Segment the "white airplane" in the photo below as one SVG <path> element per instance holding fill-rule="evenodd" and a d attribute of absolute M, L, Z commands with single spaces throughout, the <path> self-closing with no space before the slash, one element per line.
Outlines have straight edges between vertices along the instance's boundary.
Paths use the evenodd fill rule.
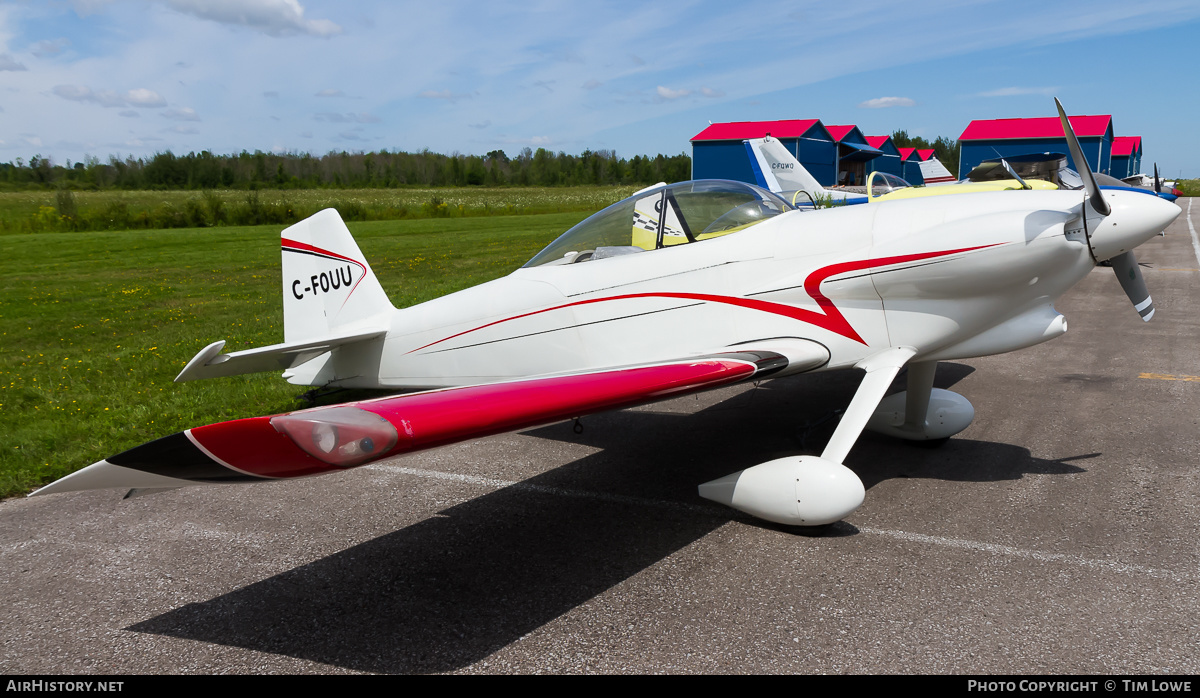
<path fill-rule="evenodd" d="M 868 203 L 868 196 L 835 189 L 825 189 L 779 141 L 769 136 L 745 141 L 752 156 L 751 165 L 770 191 L 780 194 L 796 205 L 800 205 L 825 202 L 839 205 Z M 807 193 L 807 197 L 796 197 L 800 192 Z"/>
<path fill-rule="evenodd" d="M 1027 182 L 1021 179 L 1007 163 L 994 165 L 1001 172 L 1000 176 L 984 182 L 967 181 L 957 182 L 934 156 L 920 163 L 926 179 L 926 186 L 914 187 L 904 179 L 888 173 L 873 171 L 868 176 L 865 195 L 838 190 L 824 189 L 785 147 L 770 136 L 759 139 L 749 139 L 745 141 L 752 156 L 751 164 L 760 179 L 771 190 L 797 206 L 848 205 L 906 198 L 914 198 L 1024 188 L 1056 189 L 1057 185 L 1037 180 Z"/>
<path fill-rule="evenodd" d="M 864 500 L 864 483 L 843 463 L 864 428 L 908 440 L 944 440 L 970 425 L 975 410 L 964 396 L 932 387 L 937 362 L 1002 353 L 1038 344 L 1065 333 L 1068 324 L 1053 303 L 1101 261 L 1110 260 L 1143 317 L 1154 313 L 1132 250 L 1173 222 L 1181 209 L 1163 199 L 1128 190 L 1100 190 L 1088 172 L 1084 190 L 1018 190 L 887 201 L 871 205 L 800 211 L 773 193 L 745 183 L 705 180 L 649 187 L 577 224 L 507 277 L 411 307 L 394 309 L 343 222 L 329 209 L 282 231 L 284 344 L 225 354 L 217 341 L 191 359 L 177 381 L 282 369 L 287 380 L 300 385 L 425 389 L 415 393 L 201 426 L 154 441 L 102 460 L 37 491 L 36 495 L 101 488 L 128 488 L 130 496 L 189 485 L 265 481 L 333 472 L 418 450 L 745 381 L 819 371 L 857 368 L 866 374 L 823 453 L 775 459 L 699 486 L 699 495 L 769 521 L 806 527 L 837 522 Z M 892 379 L 907 366 L 907 391 L 884 398 Z"/>

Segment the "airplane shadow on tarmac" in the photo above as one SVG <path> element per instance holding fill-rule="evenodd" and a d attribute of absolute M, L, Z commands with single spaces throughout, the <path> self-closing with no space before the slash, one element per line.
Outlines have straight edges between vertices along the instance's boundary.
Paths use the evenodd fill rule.
<path fill-rule="evenodd" d="M 827 418 L 832 407 L 847 405 L 862 375 L 850 370 L 770 381 L 689 415 L 686 396 L 659 410 L 620 411 L 586 417 L 581 435 L 567 422 L 527 431 L 528 436 L 587 444 L 601 450 L 574 462 L 450 508 L 426 520 L 210 600 L 185 606 L 134 625 L 130 630 L 274 653 L 362 671 L 390 673 L 445 672 L 471 665 L 734 520 L 792 535 L 797 529 L 764 523 L 697 497 L 698 483 L 787 454 L 819 453 L 837 422 Z M 1017 479 L 1025 473 L 1066 474 L 1083 471 L 1065 462 L 1033 458 L 1026 449 L 1011 445 L 955 439 L 939 450 L 922 449 L 866 433 L 847 460 L 869 488 L 891 477 L 922 477 L 969 481 Z M 942 363 L 935 384 L 946 388 L 972 372 L 970 366 Z M 858 529 L 841 522 L 818 535 L 854 535 Z"/>

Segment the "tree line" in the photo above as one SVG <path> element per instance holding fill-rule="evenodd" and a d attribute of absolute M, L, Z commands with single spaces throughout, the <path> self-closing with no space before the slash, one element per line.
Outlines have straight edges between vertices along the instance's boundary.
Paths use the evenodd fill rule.
<path fill-rule="evenodd" d="M 332 152 L 319 157 L 305 152 L 267 153 L 260 151 L 218 155 L 206 150 L 177 156 L 169 150 L 143 158 L 110 156 L 106 162 L 90 156 L 79 162 L 60 164 L 40 155 L 0 164 L 0 189 L 153 190 L 368 188 L 463 186 L 532 186 L 635 185 L 690 180 L 693 162 L 688 154 L 620 157 L 612 150 L 587 150 L 578 155 L 525 147 L 512 158 L 501 149 L 483 155 L 443 154 L 427 151 Z M 959 142 L 942 136 L 931 142 L 900 129 L 891 134 L 896 147 L 932 148 L 941 162 L 952 172 L 958 171 Z"/>
<path fill-rule="evenodd" d="M 421 152 L 332 152 L 319 157 L 306 153 L 267 153 L 259 151 L 220 156 L 207 151 L 176 155 L 169 150 L 143 158 L 110 156 L 106 163 L 92 156 L 80 162 L 60 164 L 40 155 L 0 164 L 0 187 L 11 189 L 65 188 L 82 190 L 229 189 L 392 188 L 410 186 L 561 186 L 642 184 L 688 180 L 691 175 L 691 159 L 687 154 L 621 157 L 611 150 L 585 150 L 580 156 L 526 147 L 511 158 L 502 150 L 494 150 L 483 156 Z"/>

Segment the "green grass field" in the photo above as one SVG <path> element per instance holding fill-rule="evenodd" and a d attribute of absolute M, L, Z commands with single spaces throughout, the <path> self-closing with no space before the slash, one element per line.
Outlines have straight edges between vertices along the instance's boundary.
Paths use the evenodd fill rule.
<path fill-rule="evenodd" d="M 337 208 L 345 220 L 367 221 L 596 211 L 631 194 L 638 186 L 582 186 L 578 187 L 469 187 L 370 189 L 219 190 L 213 191 L 82 191 L 61 193 L 45 190 L 0 193 L 0 234 L 78 231 L 202 227 L 210 226 L 294 222 L 325 208 Z"/>
<path fill-rule="evenodd" d="M 88 464 L 154 438 L 211 422 L 298 409 L 303 388 L 286 383 L 275 373 L 175 384 L 172 379 L 198 350 L 216 339 L 227 339 L 227 351 L 283 341 L 279 234 L 284 225 L 267 226 L 110 232 L 15 234 L 0 236 L 0 249 L 6 270 L 0 292 L 0 415 L 4 436 L 0 461 L 0 497 L 19 495 Z M 550 214 L 351 223 L 351 230 L 395 305 L 404 307 L 508 274 L 587 213 Z"/>

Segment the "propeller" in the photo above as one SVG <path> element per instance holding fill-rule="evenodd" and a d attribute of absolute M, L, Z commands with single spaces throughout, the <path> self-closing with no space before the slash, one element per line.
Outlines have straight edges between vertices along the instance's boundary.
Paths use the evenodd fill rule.
<path fill-rule="evenodd" d="M 1001 164 L 1010 176 L 1020 184 L 1023 190 L 1030 190 L 1032 187 L 1022 178 L 1018 174 L 1012 166 L 1003 158 L 1001 160 Z"/>
<path fill-rule="evenodd" d="M 1153 317 L 1155 310 L 1133 249 L 1110 258 L 1111 265 L 1125 293 L 1143 320 L 1148 321 Z M 1095 212 L 1103 217 L 1111 214 L 1111 208 L 1104 199 L 1086 158 L 1060 101 L 1055 97 L 1055 102 L 1072 157 L 1083 181 L 1088 201 Z M 1081 214 L 1090 250 L 1092 233 L 1088 228 L 1087 213 L 1081 209 Z M 1155 166 L 1156 180 L 1156 191 L 1159 187 L 1157 175 L 1157 166 Z"/>
<path fill-rule="evenodd" d="M 1153 316 L 1155 311 L 1152 299 L 1146 285 L 1136 258 L 1132 250 L 1111 258 L 1111 262 L 1113 270 L 1126 294 L 1143 320 L 1148 322 Z"/>
<path fill-rule="evenodd" d="M 1158 172 L 1157 164 L 1155 162 L 1154 167 L 1154 189 L 1156 194 L 1161 194 L 1161 183 Z"/>
<path fill-rule="evenodd" d="M 1090 168 L 1089 164 L 1059 100 L 1055 97 L 1055 101 L 1071 155 L 1082 179 L 1089 200 L 1094 210 L 1102 216 L 1110 215 L 1111 209 L 1100 193 L 1099 187 Z"/>

